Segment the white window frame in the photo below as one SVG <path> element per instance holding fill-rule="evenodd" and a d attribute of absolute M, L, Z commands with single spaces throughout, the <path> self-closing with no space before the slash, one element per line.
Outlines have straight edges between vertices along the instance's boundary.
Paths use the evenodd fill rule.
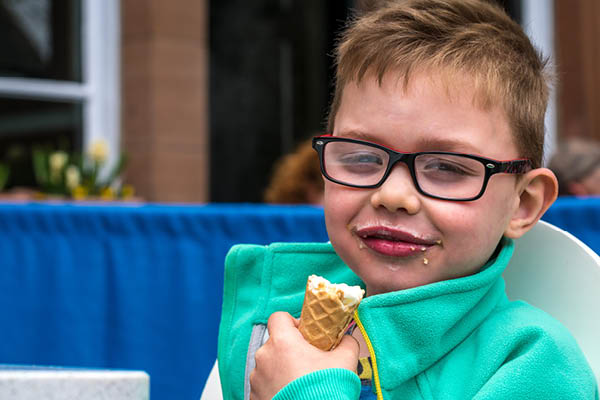
<path fill-rule="evenodd" d="M 94 140 L 103 139 L 108 144 L 109 154 L 105 171 L 117 162 L 120 151 L 121 128 L 120 63 L 120 0 L 81 0 L 82 19 L 81 23 L 82 63 L 82 82 L 65 81 L 41 79 L 0 77 L 0 95 L 35 100 L 80 101 L 83 108 L 82 145 L 85 150 Z"/>
<path fill-rule="evenodd" d="M 550 68 L 555 68 L 556 62 L 554 9 L 554 0 L 538 0 L 534 1 L 526 0 L 522 0 L 522 26 L 534 44 L 551 63 Z M 544 163 L 546 163 L 555 151 L 557 136 L 557 112 L 556 110 L 557 98 L 556 88 L 552 87 L 548 104 L 548 108 L 545 117 L 546 134 L 545 135 L 545 158 Z"/>

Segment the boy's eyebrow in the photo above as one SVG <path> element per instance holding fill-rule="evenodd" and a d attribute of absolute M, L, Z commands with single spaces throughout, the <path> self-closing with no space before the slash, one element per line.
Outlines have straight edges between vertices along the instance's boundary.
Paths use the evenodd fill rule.
<path fill-rule="evenodd" d="M 377 141 L 374 137 L 374 136 L 362 131 L 354 130 L 347 130 L 349 131 L 345 131 L 339 132 L 337 136 L 345 137 L 355 139 L 369 141 L 373 142 L 377 142 Z"/>
<path fill-rule="evenodd" d="M 466 153 L 476 154 L 480 153 L 480 150 L 476 149 L 473 145 L 467 142 L 445 138 L 425 138 L 421 140 L 420 139 L 418 147 L 424 151 L 432 150 L 441 151 L 446 151 Z"/>
<path fill-rule="evenodd" d="M 430 137 L 426 138 L 420 139 L 416 147 L 420 151 L 443 151 L 479 154 L 480 150 L 471 145 L 470 143 L 462 141 L 440 137 Z M 398 151 L 406 151 L 406 149 L 397 148 L 389 143 L 381 143 L 375 136 L 363 131 L 351 130 L 337 133 L 339 136 L 346 137 L 373 142 L 386 146 Z"/>

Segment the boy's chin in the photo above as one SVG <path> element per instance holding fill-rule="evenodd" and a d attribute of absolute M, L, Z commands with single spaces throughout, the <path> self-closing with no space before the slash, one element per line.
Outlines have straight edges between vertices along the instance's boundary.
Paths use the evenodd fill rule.
<path fill-rule="evenodd" d="M 395 280 L 386 279 L 386 280 L 368 283 L 366 283 L 366 296 L 370 296 L 387 293 L 395 292 L 410 289 L 417 287 L 426 285 L 433 282 L 425 280 L 395 279 Z"/>

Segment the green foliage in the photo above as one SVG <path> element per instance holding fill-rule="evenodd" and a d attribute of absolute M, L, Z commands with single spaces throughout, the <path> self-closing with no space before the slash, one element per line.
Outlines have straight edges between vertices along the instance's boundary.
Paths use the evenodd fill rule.
<path fill-rule="evenodd" d="M 1 192 L 4 188 L 7 182 L 10 175 L 10 169 L 8 165 L 3 163 L 0 163 L 0 190 Z"/>

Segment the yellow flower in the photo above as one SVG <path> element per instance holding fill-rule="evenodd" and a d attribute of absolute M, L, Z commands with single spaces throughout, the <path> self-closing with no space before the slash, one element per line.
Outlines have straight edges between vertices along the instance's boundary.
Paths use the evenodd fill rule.
<path fill-rule="evenodd" d="M 122 186 L 121 195 L 125 199 L 133 197 L 135 193 L 134 187 L 132 185 L 126 184 Z"/>
<path fill-rule="evenodd" d="M 71 165 L 66 168 L 65 173 L 65 183 L 66 185 L 69 190 L 74 191 L 80 183 L 81 181 L 81 175 L 79 170 L 76 166 L 72 165 Z"/>
<path fill-rule="evenodd" d="M 50 168 L 53 173 L 59 173 L 66 164 L 68 160 L 68 155 L 66 152 L 60 151 L 56 151 L 49 156 L 49 162 Z"/>
<path fill-rule="evenodd" d="M 85 199 L 88 193 L 88 190 L 84 187 L 80 185 L 78 185 L 72 190 L 72 194 L 73 198 L 77 200 L 81 200 Z"/>
<path fill-rule="evenodd" d="M 103 188 L 100 194 L 101 199 L 106 200 L 113 200 L 115 197 L 113 189 L 110 187 L 106 187 L 104 188 Z"/>
<path fill-rule="evenodd" d="M 98 139 L 92 143 L 89 149 L 89 154 L 93 161 L 99 163 L 103 163 L 107 159 L 109 150 L 108 145 L 106 141 L 102 139 Z"/>

